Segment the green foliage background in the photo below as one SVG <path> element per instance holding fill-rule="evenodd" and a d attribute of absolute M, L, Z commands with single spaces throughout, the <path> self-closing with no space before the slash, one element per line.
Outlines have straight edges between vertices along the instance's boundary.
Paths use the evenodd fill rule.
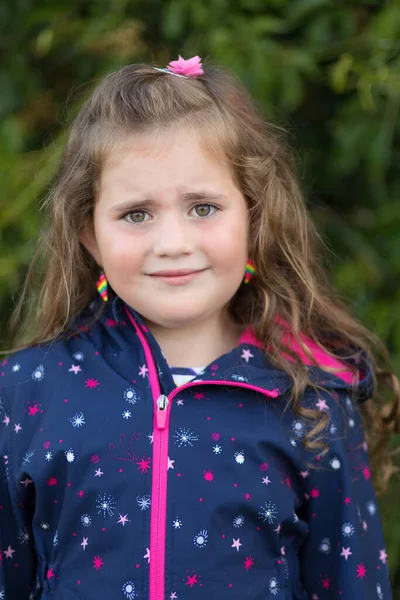
<path fill-rule="evenodd" d="M 43 217 L 38 205 L 54 175 L 68 124 L 93 84 L 104 74 L 130 62 L 153 61 L 162 66 L 181 53 L 185 58 L 199 53 L 204 59 L 220 62 L 237 73 L 258 101 L 267 117 L 290 130 L 299 158 L 299 172 L 314 219 L 327 243 L 330 276 L 357 316 L 385 341 L 392 355 L 395 370 L 400 376 L 400 287 L 400 156 L 399 149 L 400 65 L 400 3 L 396 0 L 73 0 L 0 0 L 0 287 L 0 338 L 6 346 L 6 329 L 15 300 L 23 282 Z M 400 599 L 400 559 L 399 484 L 395 482 L 387 495 L 380 500 L 395 596 Z"/>

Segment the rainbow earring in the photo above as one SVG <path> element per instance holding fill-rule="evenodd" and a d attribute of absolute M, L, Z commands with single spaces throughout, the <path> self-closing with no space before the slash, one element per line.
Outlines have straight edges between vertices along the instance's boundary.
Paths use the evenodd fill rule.
<path fill-rule="evenodd" d="M 245 272 L 244 281 L 245 284 L 249 283 L 253 277 L 255 272 L 255 268 L 254 263 L 251 259 L 248 259 Z"/>
<path fill-rule="evenodd" d="M 108 302 L 108 283 L 105 275 L 103 271 L 102 271 L 99 279 L 96 284 L 97 290 L 104 302 Z"/>

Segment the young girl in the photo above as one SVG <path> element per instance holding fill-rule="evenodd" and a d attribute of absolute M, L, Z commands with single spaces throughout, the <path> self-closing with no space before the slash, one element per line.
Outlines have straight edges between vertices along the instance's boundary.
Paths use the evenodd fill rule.
<path fill-rule="evenodd" d="M 391 599 L 387 560 L 358 406 L 372 396 L 379 371 L 371 351 L 372 335 L 354 320 L 330 289 L 318 264 L 315 234 L 277 129 L 265 123 L 235 78 L 216 68 L 203 69 L 198 56 L 186 61 L 180 57 L 165 69 L 132 64 L 105 78 L 82 108 L 73 125 L 50 198 L 51 224 L 44 243 L 51 253 L 39 301 L 39 318 L 29 321 L 30 337 L 24 347 L 3 363 L 1 383 L 0 598 L 11 600 L 38 599 L 89 600 L 220 600 Z M 375 415 L 375 430 L 384 435 L 398 423 L 396 403 L 391 414 Z"/>

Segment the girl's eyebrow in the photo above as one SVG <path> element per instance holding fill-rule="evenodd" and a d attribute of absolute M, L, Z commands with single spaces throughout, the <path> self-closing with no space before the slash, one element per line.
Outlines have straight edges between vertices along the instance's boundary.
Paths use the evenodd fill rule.
<path fill-rule="evenodd" d="M 223 196 L 223 194 L 211 192 L 203 191 L 197 192 L 187 192 L 181 195 L 184 202 L 195 201 L 208 201 L 221 199 Z M 157 205 L 157 202 L 151 199 L 133 199 L 124 203 L 116 205 L 111 208 L 112 212 L 122 212 L 134 209 L 139 206 L 153 206 Z"/>

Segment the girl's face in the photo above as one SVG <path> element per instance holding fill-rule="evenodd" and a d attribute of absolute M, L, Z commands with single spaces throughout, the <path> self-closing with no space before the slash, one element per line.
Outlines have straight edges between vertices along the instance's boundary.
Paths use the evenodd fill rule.
<path fill-rule="evenodd" d="M 179 130 L 159 136 L 147 134 L 133 136 L 124 147 L 114 154 L 101 175 L 98 200 L 95 206 L 93 231 L 85 233 L 82 240 L 97 262 L 102 266 L 111 287 L 127 304 L 136 310 L 149 322 L 165 328 L 184 328 L 223 315 L 223 310 L 242 282 L 248 256 L 248 213 L 245 199 L 233 181 L 229 168 L 207 152 L 193 131 Z"/>

